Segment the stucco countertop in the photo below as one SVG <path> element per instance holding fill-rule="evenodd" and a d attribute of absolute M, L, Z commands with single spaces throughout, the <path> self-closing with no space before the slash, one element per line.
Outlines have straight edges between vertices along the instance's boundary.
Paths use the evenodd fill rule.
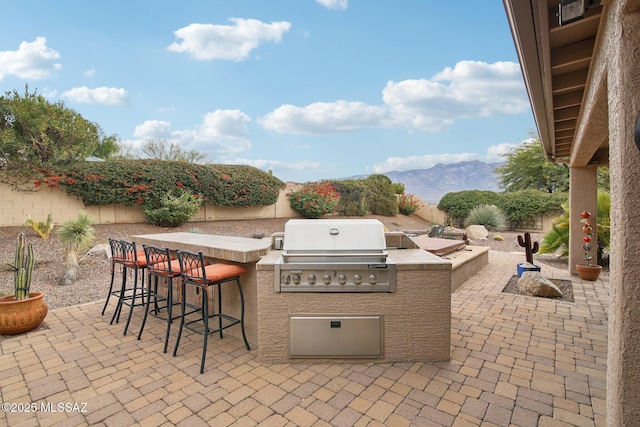
<path fill-rule="evenodd" d="M 176 232 L 172 233 L 166 233 L 139 235 L 133 236 L 138 245 L 147 244 L 162 247 L 167 247 L 172 250 L 179 249 L 195 252 L 202 251 L 204 256 L 224 260 L 232 261 L 240 263 L 249 263 L 258 261 L 261 257 L 267 254 L 271 245 L 271 241 L 267 239 L 258 239 L 205 234 L 185 232 Z"/>
<path fill-rule="evenodd" d="M 396 262 L 396 270 L 452 270 L 452 262 L 448 260 L 439 257 L 421 249 L 388 249 L 389 258 Z M 274 250 L 270 250 L 257 264 L 258 271 L 269 270 L 273 270 L 274 265 L 282 253 L 282 251 Z"/>

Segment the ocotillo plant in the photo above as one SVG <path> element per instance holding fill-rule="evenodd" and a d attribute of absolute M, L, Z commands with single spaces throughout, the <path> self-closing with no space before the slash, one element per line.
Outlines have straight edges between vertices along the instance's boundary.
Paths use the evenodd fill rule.
<path fill-rule="evenodd" d="M 526 254 L 526 258 L 527 262 L 533 264 L 533 254 L 538 252 L 539 247 L 538 242 L 531 242 L 531 237 L 529 232 L 524 233 L 524 238 L 520 235 L 517 236 L 517 239 L 520 246 L 525 248 Z"/>
<path fill-rule="evenodd" d="M 16 249 L 14 270 L 14 300 L 21 300 L 29 298 L 29 290 L 31 282 L 32 274 L 35 263 L 34 251 L 32 243 L 26 244 L 26 237 L 24 233 L 19 233 Z"/>

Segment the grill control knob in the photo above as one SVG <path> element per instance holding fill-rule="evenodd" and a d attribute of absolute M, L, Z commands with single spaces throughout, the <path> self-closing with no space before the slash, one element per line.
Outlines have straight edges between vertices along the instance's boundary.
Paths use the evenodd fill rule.
<path fill-rule="evenodd" d="M 362 280 L 362 276 L 356 273 L 354 276 L 354 283 L 357 285 L 361 284 Z"/>
<path fill-rule="evenodd" d="M 342 285 L 346 284 L 346 276 L 344 274 L 340 274 L 338 277 L 338 282 Z"/>
<path fill-rule="evenodd" d="M 377 282 L 377 278 L 374 274 L 370 274 L 372 275 L 369 275 L 369 283 L 373 285 L 375 285 Z"/>
<path fill-rule="evenodd" d="M 323 283 L 327 285 L 331 283 L 331 276 L 329 274 L 325 274 L 323 277 Z"/>
<path fill-rule="evenodd" d="M 308 283 L 313 285 L 314 284 L 316 283 L 316 276 L 314 274 L 310 274 L 308 277 Z"/>
<path fill-rule="evenodd" d="M 293 283 L 297 285 L 298 284 L 300 284 L 301 278 L 299 274 L 294 274 L 292 280 L 293 278 Z"/>
<path fill-rule="evenodd" d="M 282 283 L 285 284 L 289 284 L 291 280 L 290 276 L 287 274 L 282 276 Z"/>

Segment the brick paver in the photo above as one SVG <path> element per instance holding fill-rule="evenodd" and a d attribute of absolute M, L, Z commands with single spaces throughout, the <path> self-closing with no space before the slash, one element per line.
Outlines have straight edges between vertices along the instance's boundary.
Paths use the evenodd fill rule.
<path fill-rule="evenodd" d="M 501 293 L 523 255 L 490 252 L 490 264 L 452 293 L 452 336 L 451 361 L 435 363 L 259 365 L 256 348 L 247 353 L 241 341 L 228 336 L 220 345 L 214 337 L 210 340 L 205 374 L 199 375 L 201 337 L 184 333 L 178 357 L 161 353 L 164 323 L 150 318 L 141 342 L 132 335 L 122 337 L 122 324 L 109 325 L 109 316 L 100 316 L 101 302 L 51 311 L 45 321 L 47 328 L 16 337 L 0 337 L 0 386 L 2 401 L 17 412 L 0 412 L 0 425 L 52 425 L 56 424 L 151 425 L 380 426 L 604 426 L 606 406 L 606 374 L 608 285 L 605 281 L 583 282 L 566 272 L 543 266 L 544 276 L 573 280 L 575 304 Z"/>

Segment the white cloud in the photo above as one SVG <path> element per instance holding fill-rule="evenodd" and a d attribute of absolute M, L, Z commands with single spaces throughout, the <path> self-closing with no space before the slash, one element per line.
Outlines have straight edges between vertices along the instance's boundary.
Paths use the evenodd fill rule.
<path fill-rule="evenodd" d="M 475 153 L 466 153 L 452 154 L 448 153 L 442 154 L 432 154 L 419 156 L 399 157 L 388 157 L 383 164 L 374 165 L 373 170 L 374 173 L 382 173 L 392 171 L 403 171 L 417 169 L 425 169 L 430 168 L 439 163 L 447 164 L 475 160 L 492 163 L 506 160 L 502 155 L 514 149 L 518 144 L 501 143 L 487 148 L 485 154 Z"/>
<path fill-rule="evenodd" d="M 95 75 L 96 71 L 94 67 L 90 67 L 92 68 L 88 70 L 83 73 L 86 77 L 93 77 Z"/>
<path fill-rule="evenodd" d="M 319 102 L 303 107 L 298 107 L 291 105 L 285 105 L 281 106 L 260 120 L 260 124 L 267 129 L 273 130 L 280 133 L 307 134 L 313 134 L 337 132 L 346 132 L 366 128 L 379 126 L 386 118 L 388 113 L 386 107 L 368 105 L 361 102 L 350 102 L 342 100 L 332 103 Z"/>
<path fill-rule="evenodd" d="M 17 51 L 0 51 L 0 81 L 2 81 L 5 75 L 12 75 L 22 79 L 32 79 L 36 80 L 49 78 L 58 70 L 63 66 L 59 63 L 53 62 L 61 58 L 60 53 L 46 46 L 46 38 L 42 37 L 37 37 L 35 41 L 31 42 L 22 41 Z"/>
<path fill-rule="evenodd" d="M 164 138 L 171 138 L 172 136 L 171 123 L 165 121 L 153 120 L 147 120 L 142 124 L 135 127 L 134 132 L 134 136 L 141 139 L 146 139 L 155 137 Z"/>
<path fill-rule="evenodd" d="M 156 137 L 180 144 L 187 149 L 192 149 L 207 154 L 216 161 L 226 161 L 231 156 L 247 150 L 251 148 L 248 129 L 250 118 L 239 110 L 218 110 L 207 113 L 203 118 L 202 123 L 192 129 L 174 130 L 168 121 L 149 120 L 135 127 L 134 134 L 137 140 L 125 141 L 128 145 L 138 148 L 147 140 Z"/>
<path fill-rule="evenodd" d="M 61 97 L 77 103 L 101 104 L 112 105 L 124 105 L 128 104 L 128 95 L 126 90 L 121 88 L 114 88 L 100 87 L 93 89 L 84 86 L 82 87 L 78 87 L 62 93 Z"/>
<path fill-rule="evenodd" d="M 229 18 L 234 25 L 191 24 L 174 32 L 175 36 L 183 41 L 173 43 L 166 49 L 176 52 L 186 52 L 191 57 L 198 60 L 213 60 L 217 59 L 239 61 L 246 59 L 252 50 L 257 48 L 262 41 L 280 42 L 284 33 L 289 31 L 291 24 L 285 21 L 266 23 L 255 19 Z"/>
<path fill-rule="evenodd" d="M 316 0 L 316 2 L 329 9 L 340 10 L 346 10 L 348 6 L 348 0 Z"/>
<path fill-rule="evenodd" d="M 410 131 L 439 132 L 452 125 L 456 120 L 523 113 L 530 108 L 519 65 L 513 62 L 497 62 L 492 64 L 475 61 L 461 61 L 452 68 L 448 67 L 429 79 L 413 79 L 396 82 L 390 81 L 382 91 L 383 105 L 370 105 L 360 102 L 339 101 L 331 103 L 316 103 L 305 106 L 283 105 L 265 116 L 260 122 L 263 127 L 282 133 L 307 134 L 354 131 L 359 129 L 375 127 L 405 128 Z"/>
<path fill-rule="evenodd" d="M 492 64 L 476 61 L 460 61 L 452 68 L 448 67 L 430 79 L 407 80 L 399 82 L 388 82 L 383 92 L 383 101 L 391 107 L 394 121 L 398 125 L 429 132 L 437 132 L 452 124 L 457 119 L 469 118 L 521 113 L 527 111 L 529 105 L 519 65 L 513 62 L 497 62 Z"/>

